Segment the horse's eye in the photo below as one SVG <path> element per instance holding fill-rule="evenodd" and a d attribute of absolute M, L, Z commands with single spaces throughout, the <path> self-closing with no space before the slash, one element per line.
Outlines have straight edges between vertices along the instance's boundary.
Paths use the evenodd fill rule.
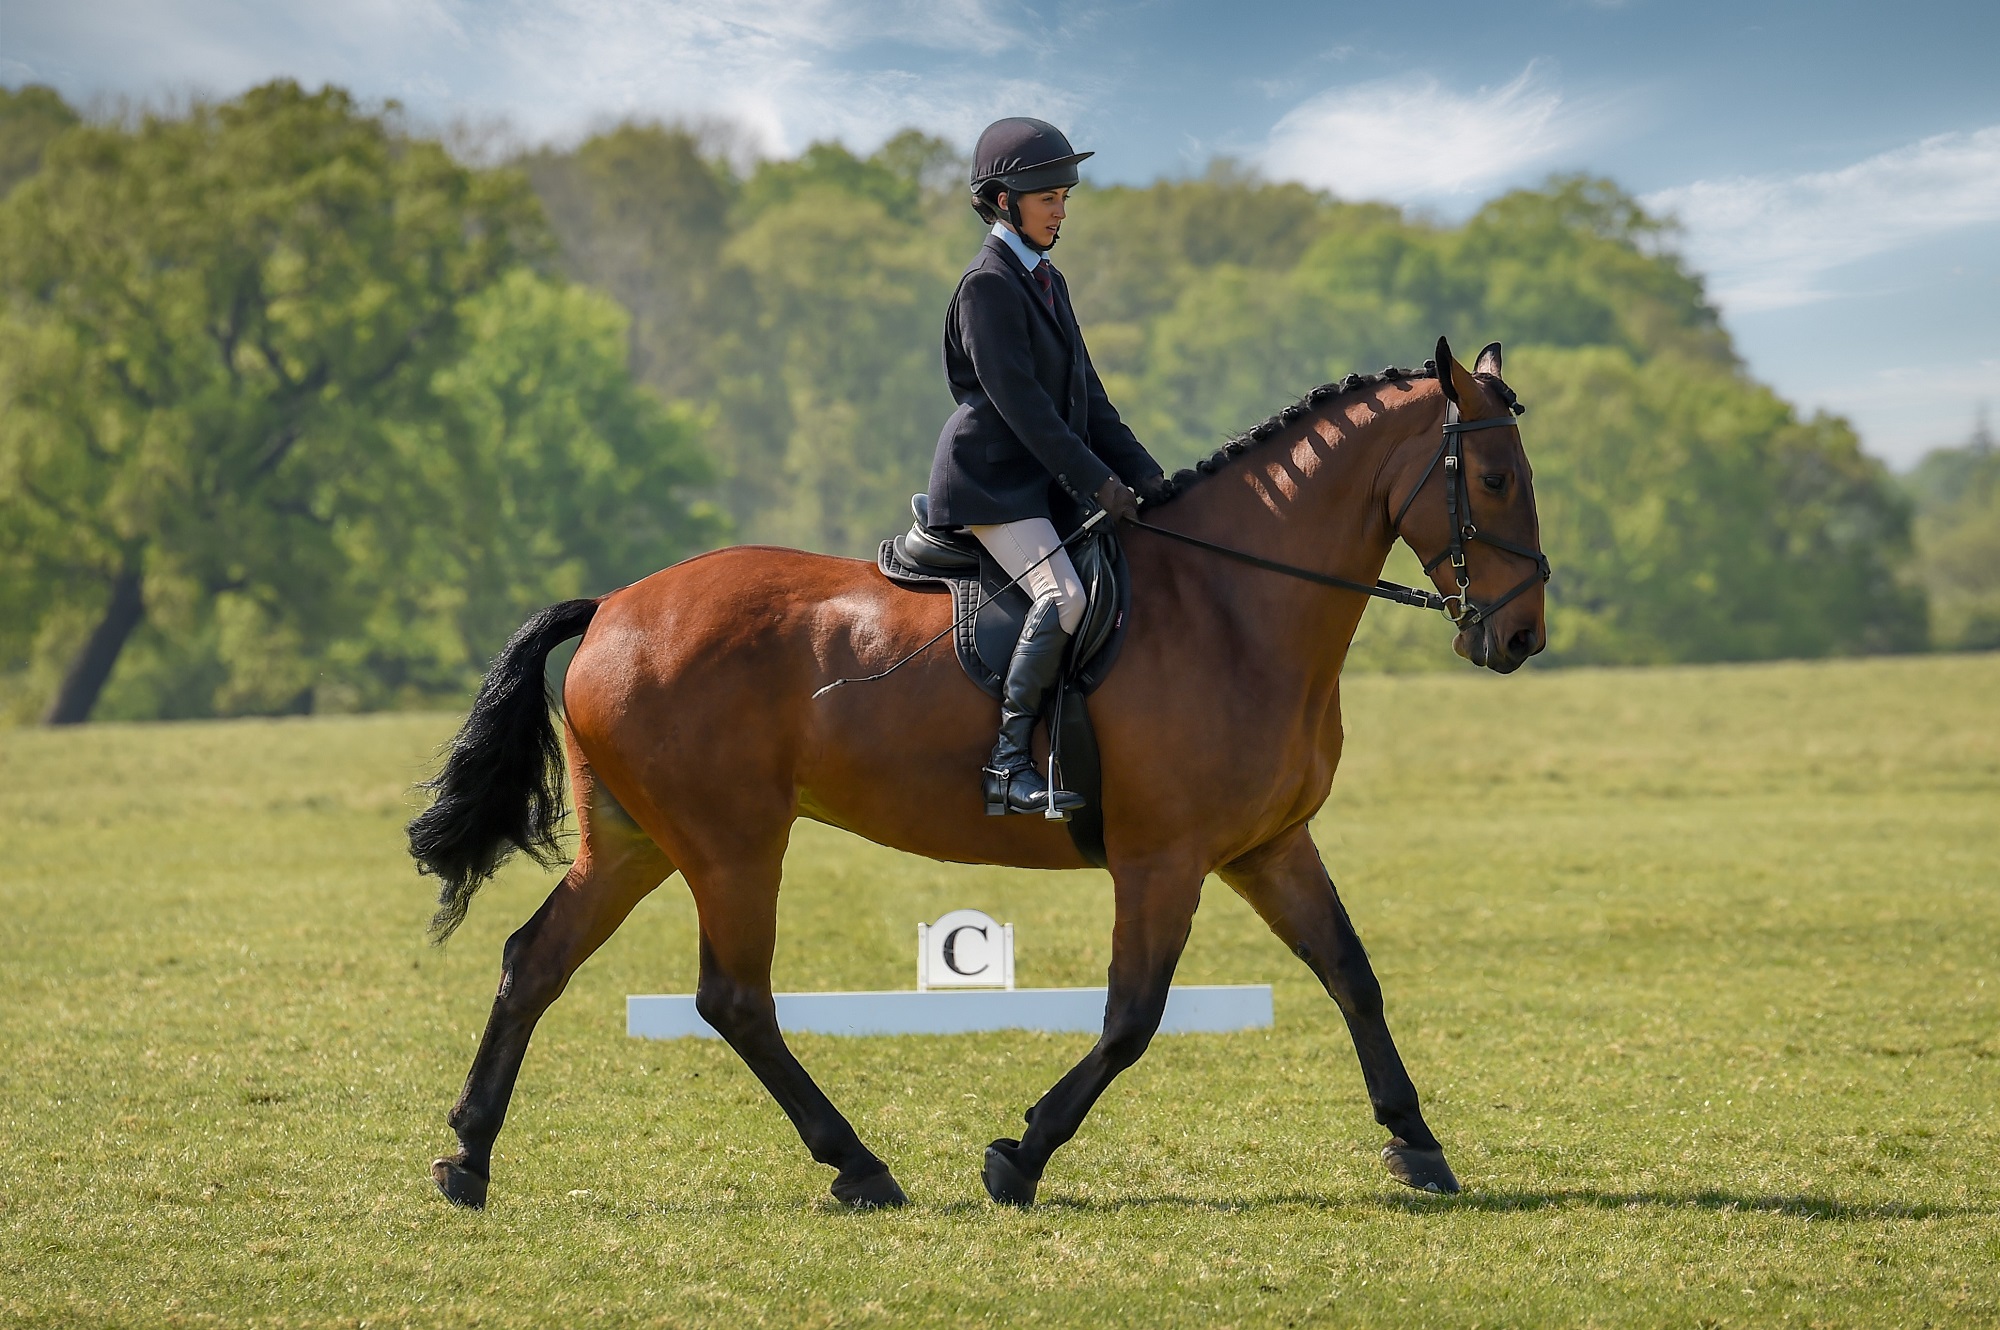
<path fill-rule="evenodd" d="M 1498 494 L 1504 490 L 1506 482 L 1506 476 L 1502 473 L 1487 473 L 1481 476 L 1482 483 L 1487 491 Z"/>

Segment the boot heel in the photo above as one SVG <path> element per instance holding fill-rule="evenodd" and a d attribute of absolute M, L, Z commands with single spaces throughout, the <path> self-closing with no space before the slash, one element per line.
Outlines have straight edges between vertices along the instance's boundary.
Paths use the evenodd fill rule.
<path fill-rule="evenodd" d="M 1007 792 L 1010 776 L 988 768 L 982 770 L 982 779 L 985 814 L 989 816 L 1005 816 L 1008 812 Z"/>

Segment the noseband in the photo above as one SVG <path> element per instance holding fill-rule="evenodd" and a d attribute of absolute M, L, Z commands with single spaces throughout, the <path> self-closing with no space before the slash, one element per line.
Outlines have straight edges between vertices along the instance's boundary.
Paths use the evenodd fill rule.
<path fill-rule="evenodd" d="M 1440 446 L 1391 522 L 1392 534 L 1400 538 L 1402 521 L 1442 460 L 1446 474 L 1446 503 L 1450 537 L 1448 547 L 1422 566 L 1427 575 L 1448 557 L 1459 589 L 1455 595 L 1443 596 L 1427 588 L 1415 588 L 1381 579 L 1370 585 L 1294 566 L 1131 518 L 1128 525 L 1256 567 L 1318 584 L 1343 589 L 1401 604 L 1441 611 L 1462 631 L 1480 624 L 1534 585 L 1549 582 L 1552 568 L 1543 553 L 1481 530 L 1471 519 L 1470 494 L 1465 474 L 1463 434 L 1475 430 L 1514 425 L 1513 415 L 1460 422 L 1457 403 L 1448 399 Z M 1466 547 L 1473 540 L 1534 561 L 1536 570 L 1492 603 L 1480 607 L 1470 599 Z"/>
<path fill-rule="evenodd" d="M 1439 448 L 1391 522 L 1392 533 L 1401 538 L 1401 523 L 1441 460 L 1445 471 L 1445 497 L 1450 535 L 1447 547 L 1422 565 L 1427 576 L 1448 558 L 1459 590 L 1456 595 L 1442 597 L 1440 608 L 1462 631 L 1478 625 L 1533 586 L 1549 582 L 1553 571 L 1544 553 L 1479 529 L 1472 519 L 1469 487 L 1464 458 L 1463 435 L 1471 431 L 1515 425 L 1513 414 L 1461 422 L 1457 402 L 1448 399 Z M 1470 600 L 1466 548 L 1474 540 L 1533 561 L 1536 569 L 1492 603 L 1481 606 Z"/>

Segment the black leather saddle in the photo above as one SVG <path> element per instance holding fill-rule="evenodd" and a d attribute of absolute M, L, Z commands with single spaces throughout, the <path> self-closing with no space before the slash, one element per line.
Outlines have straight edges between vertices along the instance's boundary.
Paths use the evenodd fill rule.
<path fill-rule="evenodd" d="M 1110 531 L 1098 531 L 1071 545 L 1068 552 L 1087 593 L 1088 609 L 1070 647 L 1061 684 L 1053 691 L 1048 718 L 1061 784 L 1084 797 L 1087 806 L 1072 814 L 1067 825 L 1078 848 L 1090 862 L 1104 866 L 1098 753 L 1084 698 L 1107 678 L 1121 647 L 1130 606 L 1129 576 L 1122 547 Z M 996 700 L 1031 600 L 969 532 L 929 527 L 927 494 L 912 496 L 913 524 L 904 534 L 882 541 L 877 566 L 888 579 L 910 588 L 951 594 L 954 619 L 962 621 L 953 638 L 957 658 L 970 680 Z"/>

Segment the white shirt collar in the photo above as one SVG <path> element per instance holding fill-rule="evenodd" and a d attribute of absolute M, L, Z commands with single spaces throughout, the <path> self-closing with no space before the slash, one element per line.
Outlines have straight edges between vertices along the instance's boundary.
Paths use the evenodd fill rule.
<path fill-rule="evenodd" d="M 1025 241 L 1004 222 L 997 221 L 993 225 L 992 234 L 1002 239 L 1031 274 L 1040 263 L 1046 261 L 1046 255 L 1037 252 L 1027 245 Z"/>

